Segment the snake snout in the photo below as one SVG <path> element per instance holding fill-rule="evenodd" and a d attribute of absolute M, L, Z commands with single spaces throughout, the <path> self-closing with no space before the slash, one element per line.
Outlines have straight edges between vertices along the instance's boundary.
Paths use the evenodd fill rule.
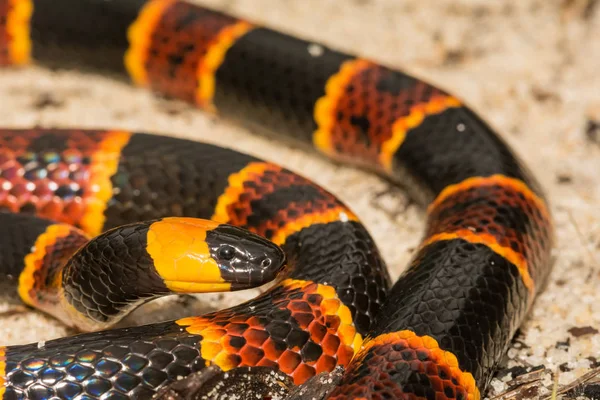
<path fill-rule="evenodd" d="M 240 285 L 257 286 L 272 281 L 282 269 L 286 260 L 285 255 L 279 247 L 263 238 L 258 236 L 255 236 L 244 241 L 243 246 L 246 254 L 235 267 L 237 271 L 235 279 L 235 284 Z"/>
<path fill-rule="evenodd" d="M 212 231 L 212 237 L 207 237 L 211 251 L 212 256 L 218 264 L 221 272 L 221 277 L 232 285 L 232 290 L 236 290 L 259 286 L 273 280 L 282 269 L 286 260 L 285 255 L 281 248 L 270 241 L 260 236 L 241 228 L 229 225 L 221 225 Z"/>
<path fill-rule="evenodd" d="M 282 269 L 286 260 L 285 255 L 281 249 L 278 246 L 272 245 L 273 247 L 263 255 L 257 258 L 253 262 L 253 266 L 249 269 L 251 273 L 249 279 L 253 282 L 258 282 L 260 281 L 265 283 L 273 280 Z"/>

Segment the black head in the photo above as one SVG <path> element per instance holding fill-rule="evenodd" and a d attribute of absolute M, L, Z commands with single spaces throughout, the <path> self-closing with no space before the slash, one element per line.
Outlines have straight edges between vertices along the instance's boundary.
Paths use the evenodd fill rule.
<path fill-rule="evenodd" d="M 262 237 L 235 226 L 223 224 L 207 232 L 206 240 L 212 258 L 217 262 L 223 279 L 231 284 L 231 290 L 236 290 L 259 286 L 273 280 L 282 269 L 286 261 L 284 253 L 279 246 Z"/>

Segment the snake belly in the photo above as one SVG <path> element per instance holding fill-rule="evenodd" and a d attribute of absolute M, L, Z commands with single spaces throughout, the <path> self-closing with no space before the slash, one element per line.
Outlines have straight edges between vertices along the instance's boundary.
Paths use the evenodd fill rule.
<path fill-rule="evenodd" d="M 232 309 L 200 317 L 120 331 L 107 331 L 48 342 L 42 350 L 33 345 L 3 348 L 5 397 L 40 392 L 40 397 L 72 393 L 135 399 L 150 394 L 178 375 L 185 375 L 211 362 L 227 369 L 244 365 L 272 366 L 290 374 L 298 385 L 316 373 L 330 370 L 337 364 L 349 367 L 341 384 L 330 398 L 479 398 L 548 273 L 553 239 L 552 219 L 542 189 L 524 165 L 492 128 L 455 96 L 407 74 L 190 3 L 172 0 L 82 1 L 0 0 L 0 65 L 36 63 L 97 71 L 126 80 L 278 137 L 307 145 L 334 159 L 364 166 L 407 188 L 412 197 L 427 207 L 427 226 L 422 243 L 407 270 L 386 295 L 388 278 L 383 262 L 367 232 L 348 208 L 322 189 L 280 167 L 217 147 L 154 136 L 123 133 L 126 141 L 99 139 L 89 152 L 109 150 L 116 154 L 102 179 L 108 189 L 92 194 L 94 206 L 77 212 L 81 219 L 68 220 L 92 234 L 133 219 L 174 215 L 198 216 L 245 227 L 282 245 L 293 267 L 285 280 L 263 296 Z M 61 218 L 14 195 L 18 205 L 2 206 L 13 211 L 32 211 L 49 218 Z M 57 133 L 35 130 L 32 136 Z M 85 190 L 72 198 L 86 198 Z M 50 370 L 53 379 L 41 379 Z M 68 209 L 69 199 L 59 205 Z"/>

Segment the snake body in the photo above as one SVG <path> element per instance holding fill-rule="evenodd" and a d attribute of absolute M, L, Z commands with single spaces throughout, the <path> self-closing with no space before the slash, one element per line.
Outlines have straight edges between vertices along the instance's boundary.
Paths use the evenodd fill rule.
<path fill-rule="evenodd" d="M 339 365 L 347 368 L 344 378 L 328 398 L 479 399 L 548 273 L 553 237 L 552 219 L 541 187 L 501 138 L 457 97 L 404 73 L 193 4 L 174 0 L 126 0 L 115 2 L 96 0 L 0 0 L 0 65 L 15 66 L 34 61 L 45 65 L 93 70 L 124 79 L 278 137 L 306 145 L 334 159 L 364 166 L 407 188 L 414 199 L 427 207 L 427 229 L 409 267 L 391 288 L 385 265 L 370 235 L 350 209 L 332 195 L 306 179 L 272 163 L 212 145 L 122 130 L 60 130 L 54 129 L 0 130 L 0 208 L 72 225 L 92 236 L 130 222 L 182 216 L 208 219 L 245 228 L 282 246 L 289 264 L 280 282 L 258 298 L 233 308 L 206 315 L 133 328 L 87 333 L 44 343 L 0 348 L 0 399 L 26 398 L 105 399 L 147 398 L 172 381 L 214 364 L 226 371 L 239 366 L 273 367 L 291 376 L 296 385 Z M 4 239 L 36 251 L 13 257 L 12 275 L 19 274 L 18 292 L 34 294 L 47 259 L 65 238 L 32 217 L 22 230 L 3 231 Z"/>

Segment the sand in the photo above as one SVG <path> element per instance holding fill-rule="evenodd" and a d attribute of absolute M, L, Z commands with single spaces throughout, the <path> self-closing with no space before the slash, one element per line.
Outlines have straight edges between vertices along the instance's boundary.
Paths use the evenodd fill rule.
<path fill-rule="evenodd" d="M 543 365 L 557 375 L 561 386 L 589 371 L 600 352 L 600 308 L 595 307 L 600 298 L 596 289 L 600 276 L 600 125 L 600 92 L 600 7 L 595 0 L 508 0 L 492 2 L 481 0 L 274 0 L 206 0 L 202 2 L 268 26 L 415 73 L 461 97 L 493 125 L 527 163 L 543 185 L 549 197 L 557 229 L 556 261 L 549 285 L 538 298 L 511 351 L 505 367 Z M 7 127 L 51 126 L 72 127 L 116 127 L 209 141 L 275 161 L 318 182 L 344 200 L 358 214 L 373 235 L 395 278 L 404 269 L 422 234 L 424 213 L 401 192 L 375 176 L 353 168 L 336 166 L 315 155 L 262 138 L 245 129 L 208 116 L 184 104 L 161 100 L 144 91 L 103 77 L 72 72 L 53 72 L 35 66 L 16 71 L 0 70 L 0 125 Z M 59 323 L 34 312 L 19 312 L 0 319 L 0 344 L 9 345 L 50 339 L 70 334 Z M 257 291 L 218 295 L 198 301 L 161 301 L 129 320 L 129 324 L 173 317 L 180 314 L 224 307 L 256 295 Z M 508 378 L 495 380 L 489 397 L 503 391 Z M 546 373 L 542 384 L 552 385 L 552 374 Z"/>

